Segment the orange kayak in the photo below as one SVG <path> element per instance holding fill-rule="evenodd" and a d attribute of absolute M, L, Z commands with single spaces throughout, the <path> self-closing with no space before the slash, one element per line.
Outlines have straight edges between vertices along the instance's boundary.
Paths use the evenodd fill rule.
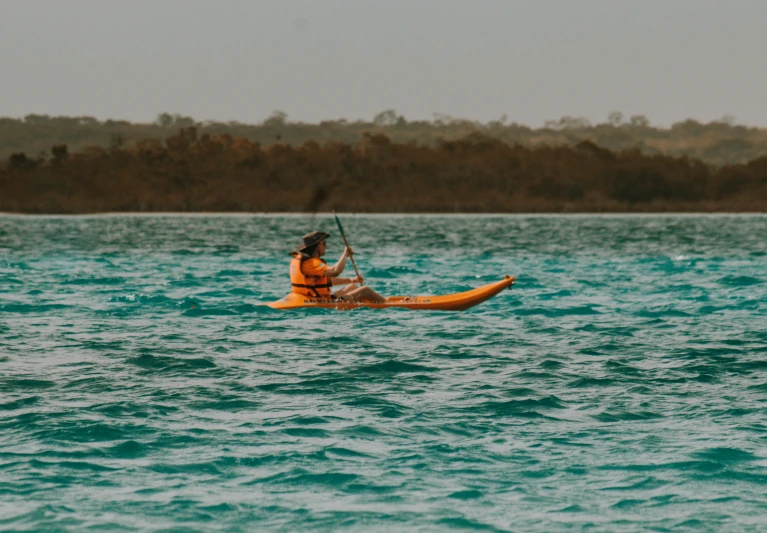
<path fill-rule="evenodd" d="M 379 309 L 386 308 L 403 308 L 417 310 L 430 310 L 457 311 L 466 309 L 482 303 L 507 288 L 511 288 L 516 278 L 507 275 L 503 280 L 460 293 L 436 296 L 396 296 L 388 297 L 384 303 L 358 302 L 350 302 L 336 299 L 320 298 L 313 298 L 294 293 L 289 294 L 278 301 L 267 304 L 271 308 L 284 310 L 303 308 L 329 308 L 343 310 L 353 309 L 362 307 Z"/>

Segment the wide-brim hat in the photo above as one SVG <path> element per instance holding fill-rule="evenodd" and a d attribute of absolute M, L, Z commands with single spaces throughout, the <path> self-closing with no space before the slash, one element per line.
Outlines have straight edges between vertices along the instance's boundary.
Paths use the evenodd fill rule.
<path fill-rule="evenodd" d="M 318 231 L 314 231 L 303 236 L 303 244 L 296 249 L 291 253 L 301 252 L 306 249 L 317 244 L 322 241 L 328 239 L 331 235 L 328 233 Z"/>

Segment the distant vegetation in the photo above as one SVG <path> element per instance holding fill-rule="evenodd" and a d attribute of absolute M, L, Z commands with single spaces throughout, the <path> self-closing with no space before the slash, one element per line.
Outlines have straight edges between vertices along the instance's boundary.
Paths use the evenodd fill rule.
<path fill-rule="evenodd" d="M 653 127 L 646 117 L 639 115 L 627 117 L 617 112 L 611 113 L 603 123 L 592 124 L 584 118 L 567 117 L 547 122 L 543 128 L 533 128 L 510 122 L 505 116 L 485 124 L 436 114 L 432 121 L 409 121 L 392 110 L 380 112 L 371 122 L 359 121 L 331 120 L 313 124 L 289 121 L 286 114 L 278 111 L 262 123 L 251 125 L 234 122 L 202 122 L 175 114 L 163 113 L 150 125 L 111 120 L 101 121 L 91 117 L 52 117 L 44 115 L 29 115 L 22 119 L 0 118 L 0 160 L 5 160 L 14 153 L 23 153 L 29 158 L 45 160 L 51 158 L 51 146 L 66 144 L 70 152 L 78 152 L 93 146 L 108 149 L 135 146 L 136 142 L 151 139 L 163 139 L 183 128 L 195 127 L 200 135 L 228 135 L 264 145 L 279 143 L 298 146 L 309 141 L 320 143 L 337 142 L 354 145 L 365 132 L 385 135 L 395 143 L 414 143 L 433 147 L 444 141 L 458 140 L 474 133 L 499 140 L 511 145 L 518 144 L 530 147 L 547 146 L 574 146 L 586 139 L 611 151 L 637 150 L 648 155 L 687 156 L 717 167 L 729 164 L 742 163 L 767 155 L 767 130 L 737 125 L 729 118 L 704 124 L 691 120 L 675 124 L 668 128 Z"/>
<path fill-rule="evenodd" d="M 545 130 L 550 137 L 573 135 L 571 145 L 555 145 L 540 141 L 528 143 L 507 142 L 500 133 L 516 127 L 501 124 L 482 131 L 467 127 L 461 138 L 457 124 L 420 130 L 426 137 L 415 143 L 416 126 L 409 124 L 382 125 L 347 142 L 321 138 L 294 144 L 274 140 L 312 127 L 317 133 L 330 126 L 291 126 L 276 116 L 274 122 L 253 128 L 272 129 L 267 144 L 225 133 L 209 133 L 217 126 L 187 127 L 168 137 L 126 141 L 118 132 L 109 144 L 74 151 L 58 136 L 44 157 L 13 151 L 0 167 L 0 211 L 34 213 L 72 213 L 138 211 L 245 211 L 268 212 L 338 210 L 361 212 L 566 212 L 767 211 L 767 155 L 718 167 L 688 156 L 651 153 L 636 148 L 612 150 L 593 141 L 599 137 L 576 138 L 574 131 L 626 131 L 626 135 L 649 126 L 599 126 L 586 130 L 563 128 Z M 731 125 L 694 126 L 705 131 L 740 131 Z M 409 141 L 400 143 L 379 131 L 404 134 L 412 129 Z M 678 138 L 680 145 L 693 146 L 704 134 Z M 156 135 L 172 127 L 160 124 L 143 127 Z M 340 133 L 358 126 L 337 124 Z M 760 130 L 743 130 L 756 138 Z M 108 125 L 92 126 L 95 132 Z"/>

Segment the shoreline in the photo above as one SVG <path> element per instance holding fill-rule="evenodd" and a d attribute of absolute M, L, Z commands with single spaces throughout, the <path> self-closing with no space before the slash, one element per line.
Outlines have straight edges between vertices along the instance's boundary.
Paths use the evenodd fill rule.
<path fill-rule="evenodd" d="M 362 212 L 337 212 L 338 216 L 369 218 L 447 217 L 454 218 L 481 218 L 485 217 L 506 218 L 541 218 L 558 217 L 565 218 L 588 217 L 614 218 L 667 217 L 671 218 L 694 217 L 767 217 L 767 212 L 707 211 L 694 212 L 690 211 L 670 212 L 554 212 L 542 213 L 538 212 L 520 213 L 497 212 L 477 213 L 449 213 L 421 212 L 406 213 L 396 212 L 378 212 L 374 213 Z M 209 212 L 114 212 L 92 213 L 24 213 L 0 211 L 0 218 L 105 218 L 130 217 L 148 218 L 177 217 L 193 218 L 214 217 L 246 218 L 287 217 L 293 218 L 313 217 L 332 218 L 334 212 L 217 212 L 213 211 Z"/>
<path fill-rule="evenodd" d="M 731 213 L 764 213 L 767 209 L 767 157 L 714 170 L 698 160 L 660 155 L 646 155 L 636 151 L 614 152 L 586 140 L 574 147 L 548 147 L 528 148 L 483 137 L 472 137 L 432 147 L 397 143 L 382 135 L 369 135 L 358 145 L 308 143 L 299 147 L 281 145 L 263 146 L 241 138 L 201 136 L 192 128 L 166 139 L 164 143 L 147 141 L 132 148 L 96 149 L 70 154 L 61 148 L 58 158 L 45 162 L 17 154 L 0 172 L 0 212 L 48 215 L 118 213 L 269 213 L 300 214 L 336 210 L 358 213 L 447 214 L 484 214 Z"/>

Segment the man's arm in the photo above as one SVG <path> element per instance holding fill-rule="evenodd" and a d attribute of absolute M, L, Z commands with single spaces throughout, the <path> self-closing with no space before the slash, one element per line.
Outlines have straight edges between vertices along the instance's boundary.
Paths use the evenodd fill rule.
<path fill-rule="evenodd" d="M 363 281 L 362 278 L 357 277 L 353 278 L 345 278 L 335 277 L 331 279 L 331 285 L 336 286 L 345 285 L 355 283 L 360 283 Z"/>
<path fill-rule="evenodd" d="M 325 276 L 333 278 L 338 277 L 343 271 L 346 265 L 347 258 L 353 254 L 353 252 L 350 248 L 346 248 L 338 262 L 334 265 L 326 268 L 324 274 Z"/>

